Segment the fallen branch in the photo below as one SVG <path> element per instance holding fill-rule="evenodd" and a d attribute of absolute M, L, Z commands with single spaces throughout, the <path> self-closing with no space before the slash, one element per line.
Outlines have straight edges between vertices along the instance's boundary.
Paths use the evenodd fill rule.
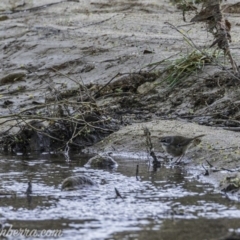
<path fill-rule="evenodd" d="M 154 150 L 151 140 L 151 134 L 148 128 L 146 127 L 142 130 L 144 130 L 144 133 L 146 137 L 146 144 L 148 152 L 153 159 L 153 162 L 152 163 L 154 167 L 161 167 L 161 162 L 159 161 L 158 160 L 154 152 Z"/>
<path fill-rule="evenodd" d="M 138 178 L 139 170 L 139 165 L 137 165 L 136 168 L 136 179 L 139 180 Z"/>
<path fill-rule="evenodd" d="M 25 12 L 29 11 L 29 12 L 33 11 L 37 11 L 37 10 L 52 6 L 53 5 L 59 4 L 67 2 L 80 2 L 77 0 L 65 0 L 67 1 L 63 1 L 51 3 L 38 6 L 26 9 L 20 10 L 13 10 L 10 12 L 4 12 L 4 14 L 12 14 L 21 12 Z"/>
<path fill-rule="evenodd" d="M 116 197 L 119 197 L 123 199 L 123 198 L 117 188 L 115 186 L 114 190 L 115 188 Z"/>

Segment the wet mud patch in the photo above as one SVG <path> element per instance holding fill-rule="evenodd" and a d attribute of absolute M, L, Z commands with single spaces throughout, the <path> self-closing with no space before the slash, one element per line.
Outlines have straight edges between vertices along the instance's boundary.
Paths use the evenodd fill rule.
<path fill-rule="evenodd" d="M 160 5 L 152 3 L 144 3 L 146 2 L 141 3 L 137 0 L 135 0 L 130 2 L 128 1 L 123 1 L 114 3 L 111 1 L 101 2 L 97 2 L 95 1 L 91 2 L 92 7 L 96 9 L 92 11 L 95 12 L 113 12 L 111 11 L 118 12 L 125 12 L 134 10 L 135 11 L 142 11 L 147 13 L 151 13 L 151 12 L 155 13 L 155 12 L 163 10 L 164 7 L 165 9 L 164 5 Z"/>
<path fill-rule="evenodd" d="M 101 96 L 105 97 L 110 93 L 137 93 L 137 91 L 138 87 L 147 82 L 152 82 L 158 78 L 158 74 L 157 73 L 145 72 L 138 72 L 140 73 L 124 74 L 118 74 L 112 79 L 111 79 L 107 85 L 101 86 L 97 85 L 93 86 L 94 90 L 97 91 L 94 95 L 97 98 Z M 118 75 L 121 76 L 122 77 L 117 77 Z M 116 78 L 115 80 L 113 81 L 114 78 Z M 126 76 L 122 76 L 120 75 L 124 75 Z"/>
<path fill-rule="evenodd" d="M 231 73 L 218 71 L 211 75 L 198 77 L 192 76 L 187 79 L 173 88 L 169 87 L 167 83 L 162 83 L 163 76 L 159 73 L 145 73 L 148 77 L 139 76 L 139 74 L 133 74 L 126 76 L 111 84 L 100 87 L 100 95 L 98 99 L 100 104 L 114 104 L 115 112 L 121 112 L 138 115 L 147 114 L 152 118 L 156 117 L 162 117 L 166 119 L 170 119 L 178 117 L 192 121 L 196 121 L 200 124 L 215 126 L 230 126 L 235 127 L 239 126 L 238 122 L 239 114 L 239 80 Z M 144 93 L 140 93 L 141 89 L 144 89 Z M 131 78 L 134 82 L 134 84 L 131 83 Z"/>
<path fill-rule="evenodd" d="M 43 115 L 40 117 L 32 115 L 35 120 L 29 121 L 29 115 L 24 114 L 16 115 L 16 123 L 15 127 L 19 128 L 18 132 L 15 135 L 10 133 L 11 128 L 1 133 L 1 142 L 0 140 L 1 149 L 5 152 L 25 153 L 32 152 L 42 152 L 61 151 L 63 150 L 67 152 L 71 150 L 80 150 L 99 141 L 107 136 L 111 133 L 119 129 L 119 121 L 115 120 L 99 111 L 95 105 L 88 106 L 85 104 L 79 110 L 80 104 L 78 104 L 77 108 L 71 110 L 66 108 L 66 104 L 63 108 L 59 105 L 57 109 L 57 115 L 51 116 Z"/>
<path fill-rule="evenodd" d="M 231 4 L 226 4 L 222 6 L 223 11 L 225 12 L 223 13 L 240 13 L 240 3 L 238 2 L 239 3 Z"/>
<path fill-rule="evenodd" d="M 196 121 L 199 117 L 199 123 L 209 125 L 211 120 L 217 119 L 225 121 L 237 120 L 239 116 L 239 82 L 232 73 L 218 72 L 211 76 L 203 77 L 191 77 L 181 84 L 178 85 L 175 89 L 165 90 L 157 88 L 162 92 L 164 97 L 160 98 L 162 103 L 156 102 L 156 105 L 161 109 L 166 109 L 158 113 L 158 116 L 162 116 L 167 115 L 171 118 L 176 117 Z M 204 117 L 206 117 L 206 121 L 202 121 Z M 212 123 L 213 127 L 214 123 Z"/>
<path fill-rule="evenodd" d="M 212 76 L 208 74 L 206 77 L 192 76 L 170 88 L 167 81 L 163 81 L 165 74 L 155 70 L 154 72 L 148 71 L 144 71 L 128 74 L 121 74 L 119 73 L 104 85 L 96 84 L 88 84 L 84 85 L 78 82 L 79 88 L 68 89 L 66 86 L 62 88 L 54 89 L 50 89 L 50 94 L 46 95 L 45 100 L 45 104 L 35 102 L 36 106 L 12 116 L 24 123 L 29 117 L 25 114 L 30 114 L 32 119 L 39 120 L 44 123 L 40 131 L 36 129 L 27 133 L 25 128 L 18 125 L 22 129 L 15 139 L 13 135 L 4 136 L 1 143 L 3 149 L 11 149 L 11 151 L 21 151 L 26 152 L 26 149 L 31 150 L 53 151 L 57 149 L 64 149 L 69 144 L 73 150 L 78 148 L 82 148 L 94 144 L 113 132 L 118 130 L 121 125 L 126 125 L 136 122 L 143 122 L 147 120 L 157 118 L 172 119 L 178 117 L 190 121 L 195 121 L 202 125 L 224 127 L 238 127 L 239 109 L 239 100 L 238 87 L 239 83 L 233 73 L 229 72 L 215 72 Z M 39 143 L 38 147 L 30 142 Z M 33 127 L 28 122 L 27 127 Z M 8 105 L 6 101 L 3 104 Z M 7 114 L 6 119 L 10 117 Z"/>

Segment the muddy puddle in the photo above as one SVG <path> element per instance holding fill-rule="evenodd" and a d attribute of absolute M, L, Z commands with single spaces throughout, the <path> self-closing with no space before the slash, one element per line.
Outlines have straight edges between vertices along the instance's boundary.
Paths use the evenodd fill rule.
<path fill-rule="evenodd" d="M 27 229 L 48 238 L 67 239 L 220 239 L 234 230 L 239 231 L 240 206 L 238 202 L 229 200 L 226 196 L 216 191 L 212 184 L 197 182 L 196 177 L 201 173 L 200 169 L 192 169 L 190 174 L 183 166 L 173 166 L 169 164 L 154 171 L 148 167 L 147 159 L 139 158 L 115 157 L 119 165 L 116 169 L 83 168 L 89 157 L 77 155 L 71 157 L 72 161 L 67 164 L 63 155 L 41 155 L 39 156 L 2 156 L 0 161 L 1 191 L 9 194 L 1 194 L 0 199 L 1 208 L 0 217 L 2 226 L 1 235 L 8 230 Z M 73 191 L 61 191 L 61 182 L 68 176 L 79 175 L 83 173 L 92 178 L 98 185 Z M 32 182 L 33 192 L 28 198 L 25 193 L 29 178 Z M 137 163 L 139 167 L 139 181 L 135 176 Z M 115 187 L 121 194 L 122 198 L 116 196 Z M 8 239 L 17 239 L 10 234 Z M 30 239 L 40 239 L 37 235 Z M 60 234 L 54 236 L 50 234 Z"/>

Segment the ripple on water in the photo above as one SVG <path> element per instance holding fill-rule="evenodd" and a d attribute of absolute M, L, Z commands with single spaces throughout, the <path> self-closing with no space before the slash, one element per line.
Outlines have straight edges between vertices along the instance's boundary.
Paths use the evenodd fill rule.
<path fill-rule="evenodd" d="M 81 163 L 73 161 L 70 165 L 60 161 L 31 160 L 31 164 L 24 165 L 18 160 L 12 160 L 8 162 L 1 161 L 4 166 L 0 171 L 2 177 L 1 188 L 17 192 L 17 196 L 13 197 L 0 196 L 1 204 L 0 213 L 2 219 L 6 219 L 11 222 L 17 227 L 21 227 L 26 220 L 30 226 L 32 222 L 43 228 L 52 224 L 58 228 L 64 229 L 64 239 L 68 239 L 81 235 L 85 239 L 104 238 L 117 232 L 130 231 L 134 232 L 143 231 L 144 227 L 150 225 L 155 231 L 159 230 L 166 219 L 185 219 L 211 218 L 216 219 L 226 217 L 240 217 L 240 212 L 238 208 L 226 205 L 222 196 L 213 192 L 210 184 L 207 189 L 190 178 L 186 178 L 187 174 L 184 170 L 178 169 L 163 168 L 155 172 L 149 172 L 145 162 L 138 161 L 141 181 L 136 180 L 135 174 L 136 162 L 119 160 L 119 169 L 112 170 L 94 169 L 86 169 L 82 167 L 86 161 Z M 98 184 L 74 191 L 61 191 L 61 183 L 65 177 L 84 174 L 92 178 Z M 27 201 L 25 193 L 29 177 L 32 179 L 33 191 L 31 202 Z M 117 188 L 123 198 L 116 198 L 115 188 Z"/>

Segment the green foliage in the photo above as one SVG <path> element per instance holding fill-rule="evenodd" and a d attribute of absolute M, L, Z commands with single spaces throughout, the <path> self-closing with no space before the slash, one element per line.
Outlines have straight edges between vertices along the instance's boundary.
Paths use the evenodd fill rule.
<path fill-rule="evenodd" d="M 214 59 L 216 59 L 219 55 L 219 50 L 218 52 L 213 50 L 203 50 L 201 51 L 196 49 L 186 55 L 171 61 L 169 61 L 170 65 L 166 68 L 167 75 L 164 79 L 164 81 L 167 81 L 171 87 L 175 86 L 175 85 L 184 80 L 188 77 L 194 73 L 196 73 L 204 68 L 205 65 L 208 64 L 212 63 Z"/>

